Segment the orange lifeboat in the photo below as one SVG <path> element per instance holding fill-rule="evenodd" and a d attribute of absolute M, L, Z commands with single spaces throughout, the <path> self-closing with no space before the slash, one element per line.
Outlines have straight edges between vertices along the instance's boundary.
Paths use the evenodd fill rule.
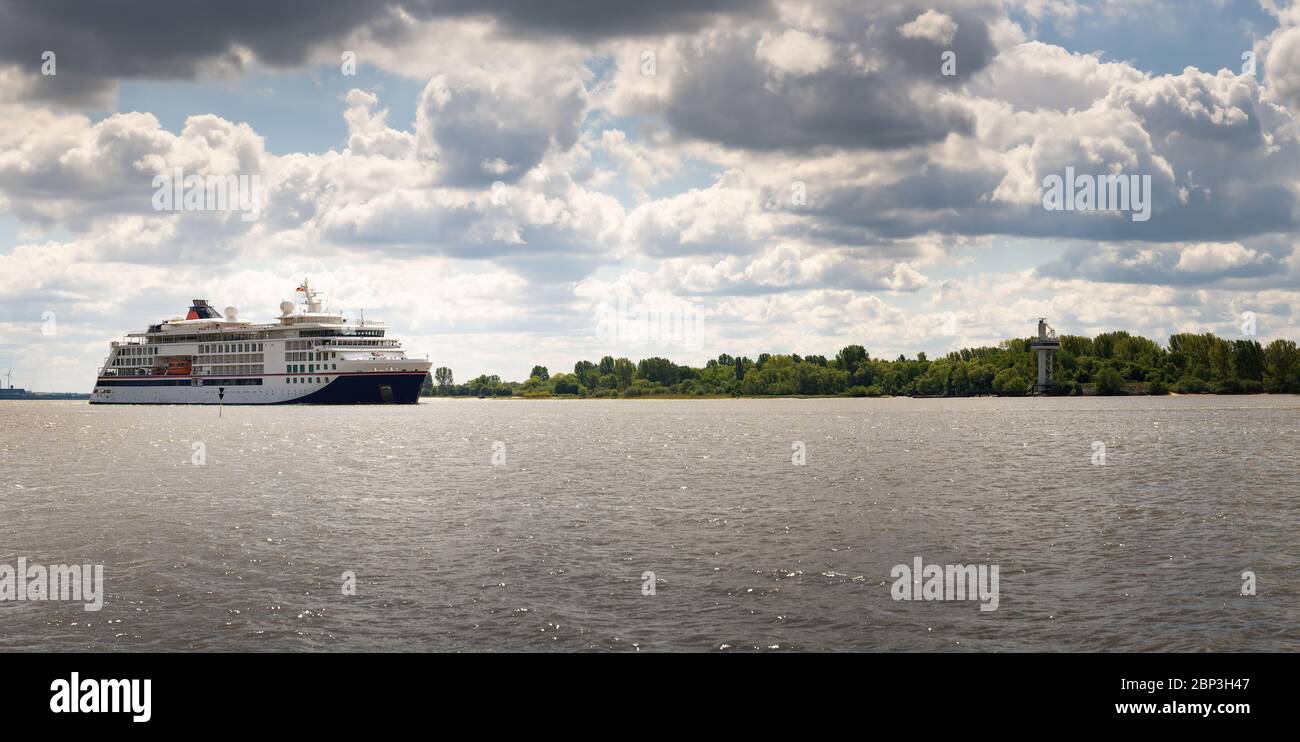
<path fill-rule="evenodd" d="M 182 375 L 187 376 L 191 374 L 192 370 L 192 361 L 187 359 L 175 360 L 170 361 L 167 368 L 164 373 L 166 375 Z"/>

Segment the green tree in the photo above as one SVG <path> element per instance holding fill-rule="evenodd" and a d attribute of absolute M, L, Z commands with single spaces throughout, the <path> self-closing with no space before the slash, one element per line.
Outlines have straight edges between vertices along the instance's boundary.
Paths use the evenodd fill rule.
<path fill-rule="evenodd" d="M 590 387 L 594 387 L 598 385 L 600 372 L 597 365 L 589 361 L 584 360 L 576 363 L 574 369 L 574 374 L 582 384 Z"/>
<path fill-rule="evenodd" d="M 617 386 L 620 391 L 631 385 L 635 376 L 637 367 L 629 359 L 620 357 L 613 363 L 613 375 L 617 381 Z"/>
<path fill-rule="evenodd" d="M 1300 354 L 1294 341 L 1278 339 L 1273 341 L 1265 348 L 1263 384 L 1265 390 L 1274 393 L 1300 393 Z"/>
<path fill-rule="evenodd" d="M 1119 395 L 1124 393 L 1124 380 L 1122 375 L 1111 366 L 1107 366 L 1098 373 L 1096 379 L 1096 388 L 1099 395 Z"/>
<path fill-rule="evenodd" d="M 853 374 L 861 364 L 869 360 L 869 355 L 863 346 L 859 345 L 849 345 L 841 349 L 836 355 L 834 361 L 838 367 Z"/>
<path fill-rule="evenodd" d="M 447 367 L 440 367 L 435 370 L 434 377 L 436 383 L 441 393 L 445 394 L 448 389 L 454 385 L 453 373 L 451 369 Z"/>
<path fill-rule="evenodd" d="M 1031 383 L 1016 370 L 1011 368 L 1006 368 L 999 372 L 992 381 L 993 390 L 1000 395 L 1019 396 L 1027 393 Z"/>
<path fill-rule="evenodd" d="M 570 374 L 558 374 L 553 379 L 553 393 L 559 395 L 575 395 L 579 394 L 580 388 L 578 376 Z"/>
<path fill-rule="evenodd" d="M 681 374 L 677 366 L 667 359 L 659 357 L 651 357 L 640 361 L 637 366 L 638 377 L 666 386 L 674 385 L 681 380 Z"/>

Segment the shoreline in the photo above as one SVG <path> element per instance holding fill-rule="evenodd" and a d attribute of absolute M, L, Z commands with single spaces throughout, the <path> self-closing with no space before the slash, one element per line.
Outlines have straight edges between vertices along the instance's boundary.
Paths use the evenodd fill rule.
<path fill-rule="evenodd" d="M 482 396 L 460 395 L 421 395 L 419 400 L 447 399 L 452 400 L 557 401 L 595 401 L 604 400 L 623 401 L 646 400 L 714 400 L 817 399 L 1036 399 L 1134 398 L 1186 397 L 1193 398 L 1213 397 L 1220 398 L 1245 398 L 1299 396 L 1293 393 L 1278 393 L 1258 392 L 1231 394 L 1169 392 L 1165 394 L 1128 394 L 1106 395 L 1094 394 L 1072 395 L 973 395 L 951 396 L 890 395 L 864 396 L 842 395 L 702 395 L 664 394 L 632 396 L 594 396 L 562 395 L 533 396 L 515 395 L 488 395 Z"/>

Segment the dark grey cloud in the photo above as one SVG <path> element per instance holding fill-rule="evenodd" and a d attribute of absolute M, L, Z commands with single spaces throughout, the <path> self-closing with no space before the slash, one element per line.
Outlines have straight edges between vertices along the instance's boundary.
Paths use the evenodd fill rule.
<path fill-rule="evenodd" d="M 941 140 L 954 130 L 968 135 L 973 130 L 974 118 L 956 106 L 938 105 L 929 108 L 912 97 L 910 88 L 891 85 L 882 77 L 837 64 L 815 75 L 788 76 L 774 83 L 755 62 L 752 42 L 740 41 L 730 46 L 725 55 L 715 54 L 705 61 L 691 66 L 675 90 L 665 115 L 678 135 L 745 149 L 764 150 L 807 150 L 819 147 L 893 149 Z"/>
<path fill-rule="evenodd" d="M 238 66 L 237 48 L 249 49 L 261 63 L 273 68 L 291 68 L 306 62 L 315 46 L 340 39 L 359 28 L 374 27 L 379 38 L 394 38 L 404 33 L 403 25 L 394 21 L 398 10 L 415 19 L 470 16 L 496 18 L 506 34 L 542 33 L 583 39 L 692 29 L 728 13 L 750 15 L 765 12 L 769 3 L 740 0 L 661 0 L 657 1 L 561 0 L 543 3 L 526 0 L 395 0 L 388 2 L 314 2 L 258 0 L 224 0 L 220 2 L 162 3 L 149 0 L 115 0 L 111 2 L 78 2 L 74 0 L 0 0 L 0 66 L 14 65 L 38 75 L 44 50 L 56 52 L 58 75 L 41 78 L 31 93 L 39 99 L 72 102 L 89 100 L 119 79 L 185 80 L 194 78 L 202 66 L 218 61 Z"/>
<path fill-rule="evenodd" d="M 1295 284 L 1288 276 L 1288 259 L 1295 249 L 1287 240 L 1275 238 L 1263 238 L 1240 244 L 1205 244 L 1180 246 L 1075 244 L 1068 247 L 1061 257 L 1035 269 L 1038 276 L 1062 279 L 1078 279 L 1107 283 L 1125 283 L 1182 287 L 1231 286 L 1258 289 Z"/>
<path fill-rule="evenodd" d="M 427 89 L 421 103 L 421 114 L 418 129 L 422 152 L 438 161 L 440 183 L 485 187 L 496 181 L 515 182 L 539 164 L 550 149 L 568 150 L 576 142 L 587 102 L 586 91 L 579 82 L 556 70 L 539 70 L 524 77 L 524 73 L 490 84 L 486 80 L 453 81 L 435 91 Z"/>
<path fill-rule="evenodd" d="M 253 0 L 229 0 L 218 3 L 160 3 L 143 0 L 86 3 L 73 0 L 0 0 L 0 62 L 39 71 L 42 51 L 51 50 L 57 55 L 57 76 L 42 78 L 34 93 L 44 99 L 75 99 L 99 90 L 117 79 L 193 79 L 202 64 L 224 60 L 235 63 L 234 49 L 247 47 L 263 62 L 276 68 L 302 64 L 314 44 L 340 37 L 388 10 L 385 5 L 366 3 L 257 2 Z"/>
<path fill-rule="evenodd" d="M 519 34 L 545 33 L 586 40 L 614 37 L 658 35 L 697 29 L 725 16 L 756 16 L 768 14 L 773 6 L 771 0 L 601 0 L 434 0 L 430 9 L 434 14 L 449 16 L 490 17 L 503 24 L 509 31 Z"/>
<path fill-rule="evenodd" d="M 1008 204 L 990 199 L 1002 176 L 994 171 L 951 170 L 931 164 L 927 169 L 903 176 L 895 182 L 878 186 L 817 184 L 818 200 L 790 213 L 808 215 L 810 230 L 824 237 L 869 239 L 876 238 L 901 239 L 934 232 L 966 236 L 1003 235 L 1108 241 L 1181 242 L 1239 240 L 1266 234 L 1290 232 L 1300 229 L 1300 209 L 1295 194 L 1280 181 L 1253 181 L 1239 174 L 1219 173 L 1213 190 L 1191 190 L 1182 201 L 1177 183 L 1153 175 L 1151 219 L 1134 222 L 1129 212 L 1107 213 L 1045 210 L 1041 204 Z"/>
<path fill-rule="evenodd" d="M 825 40 L 835 47 L 835 58 L 824 68 L 808 73 L 771 71 L 756 52 L 760 37 L 754 28 L 721 42 L 715 40 L 697 58 L 688 58 L 681 69 L 669 70 L 675 85 L 664 116 L 679 136 L 710 141 L 742 149 L 802 151 L 820 147 L 881 150 L 898 149 L 941 140 L 951 133 L 970 135 L 974 128 L 974 115 L 957 103 L 935 95 L 938 90 L 959 87 L 967 78 L 986 67 L 997 53 L 988 28 L 993 19 L 989 8 L 945 9 L 945 22 L 953 24 L 951 39 L 936 39 L 901 33 L 900 28 L 914 21 L 928 10 L 917 3 L 873 4 L 850 3 L 829 7 L 836 21 Z M 942 74 L 942 55 L 950 50 L 955 56 L 959 75 Z M 868 55 L 870 65 L 855 57 Z"/>

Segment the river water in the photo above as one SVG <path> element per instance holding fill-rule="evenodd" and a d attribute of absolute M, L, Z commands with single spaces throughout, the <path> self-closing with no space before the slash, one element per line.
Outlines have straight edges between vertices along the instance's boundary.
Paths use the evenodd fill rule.
<path fill-rule="evenodd" d="M 0 402 L 0 565 L 102 563 L 106 600 L 96 613 L 73 601 L 0 601 L 0 650 L 743 651 L 1296 650 L 1300 644 L 1300 397 L 1253 396 L 1144 398 L 611 400 L 597 401 L 426 400 L 416 407 L 177 407 L 92 406 L 82 402 Z M 971 600 L 894 600 L 892 569 L 919 559 L 928 564 L 995 565 L 1000 573 L 996 611 Z M 1242 595 L 1245 571 L 1253 572 L 1255 595 Z M 354 594 L 345 594 L 345 572 L 355 576 Z"/>

